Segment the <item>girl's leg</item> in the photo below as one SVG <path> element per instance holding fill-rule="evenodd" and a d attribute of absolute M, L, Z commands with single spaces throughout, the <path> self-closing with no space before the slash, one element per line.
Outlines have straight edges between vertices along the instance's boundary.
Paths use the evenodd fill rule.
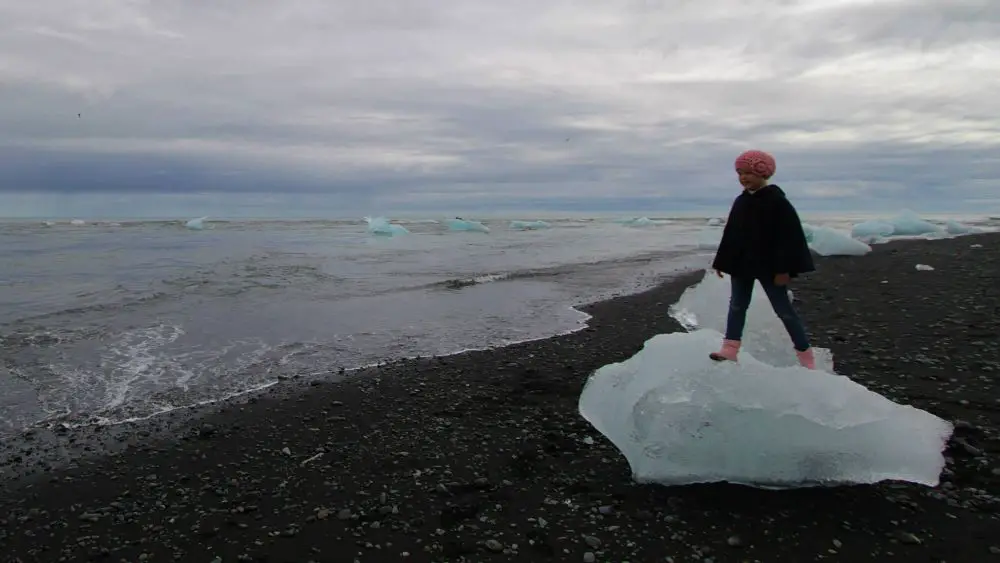
<path fill-rule="evenodd" d="M 746 316 L 752 297 L 755 281 L 753 278 L 744 278 L 731 276 L 731 294 L 726 327 L 726 340 L 741 341 L 746 321 Z"/>
<path fill-rule="evenodd" d="M 812 370 L 815 366 L 815 362 L 809 339 L 804 325 L 789 298 L 787 287 L 783 286 L 778 286 L 772 283 L 762 282 L 763 287 L 776 314 L 784 325 L 795 348 L 799 360 L 802 365 Z"/>
<path fill-rule="evenodd" d="M 742 278 L 731 276 L 731 294 L 726 329 L 726 334 L 720 351 L 710 354 L 711 359 L 718 361 L 727 360 L 733 361 L 737 359 L 746 319 L 747 310 L 751 300 L 755 282 L 754 278 Z"/>
<path fill-rule="evenodd" d="M 762 284 L 774 311 L 783 323 L 797 351 L 804 351 L 810 348 L 809 340 L 804 326 L 788 296 L 787 286 L 778 286 L 772 283 L 762 282 Z"/>

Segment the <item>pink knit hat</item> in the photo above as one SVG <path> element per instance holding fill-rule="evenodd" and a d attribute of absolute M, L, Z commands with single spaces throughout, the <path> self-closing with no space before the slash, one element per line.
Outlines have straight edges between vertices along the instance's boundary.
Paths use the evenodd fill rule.
<path fill-rule="evenodd" d="M 751 172 L 766 179 L 774 175 L 776 168 L 775 159 L 769 154 L 765 152 L 757 150 L 748 150 L 737 157 L 735 163 L 735 167 L 737 171 L 743 170 Z"/>

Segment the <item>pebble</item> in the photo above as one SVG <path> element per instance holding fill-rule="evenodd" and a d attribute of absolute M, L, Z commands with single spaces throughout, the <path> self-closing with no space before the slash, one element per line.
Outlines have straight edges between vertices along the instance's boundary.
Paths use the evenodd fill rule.
<path fill-rule="evenodd" d="M 596 557 L 594 553 L 590 552 L 585 552 L 583 555 L 583 562 L 586 563 L 595 563 L 596 561 Z"/>

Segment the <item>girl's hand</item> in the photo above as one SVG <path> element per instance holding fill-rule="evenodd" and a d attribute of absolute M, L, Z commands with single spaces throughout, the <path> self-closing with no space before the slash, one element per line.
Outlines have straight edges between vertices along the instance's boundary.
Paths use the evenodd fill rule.
<path fill-rule="evenodd" d="M 774 284 L 780 286 L 787 286 L 790 282 L 790 275 L 786 273 L 782 273 L 780 274 L 776 274 L 774 278 Z"/>
<path fill-rule="evenodd" d="M 723 278 L 724 276 L 723 272 L 718 270 L 715 270 L 716 274 L 719 278 Z"/>

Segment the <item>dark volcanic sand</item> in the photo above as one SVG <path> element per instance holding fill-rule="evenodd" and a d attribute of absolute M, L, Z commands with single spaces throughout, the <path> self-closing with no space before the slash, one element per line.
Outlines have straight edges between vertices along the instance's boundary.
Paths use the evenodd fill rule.
<path fill-rule="evenodd" d="M 574 335 L 445 358 L 402 362 L 335 381 L 290 381 L 249 400 L 201 410 L 205 416 L 187 426 L 179 415 L 145 425 L 36 438 L 26 446 L 34 450 L 91 443 L 83 435 L 111 436 L 110 443 L 127 438 L 143 444 L 32 478 L 8 478 L 0 494 L 0 557 L 13 561 L 396 561 L 717 561 L 926 561 L 969 562 L 1000 561 L 1000 412 L 998 338 L 1000 331 L 1000 235 L 983 235 L 933 242 L 898 242 L 878 247 L 869 257 L 821 259 L 820 272 L 796 283 L 796 295 L 818 345 L 833 348 L 839 371 L 898 401 L 907 402 L 958 423 L 942 485 L 937 489 L 901 484 L 776 492 L 724 485 L 669 488 L 633 485 L 625 459 L 578 415 L 576 399 L 589 373 L 602 365 L 627 359 L 655 334 L 679 329 L 666 310 L 699 275 L 690 275 L 648 292 L 593 305 L 591 327 Z M 181 440 L 154 440 L 156 428 L 184 431 Z M 10 463 L 25 446 L 9 443 L 4 458 Z M 935 272 L 916 272 L 916 263 L 933 265 Z"/>

